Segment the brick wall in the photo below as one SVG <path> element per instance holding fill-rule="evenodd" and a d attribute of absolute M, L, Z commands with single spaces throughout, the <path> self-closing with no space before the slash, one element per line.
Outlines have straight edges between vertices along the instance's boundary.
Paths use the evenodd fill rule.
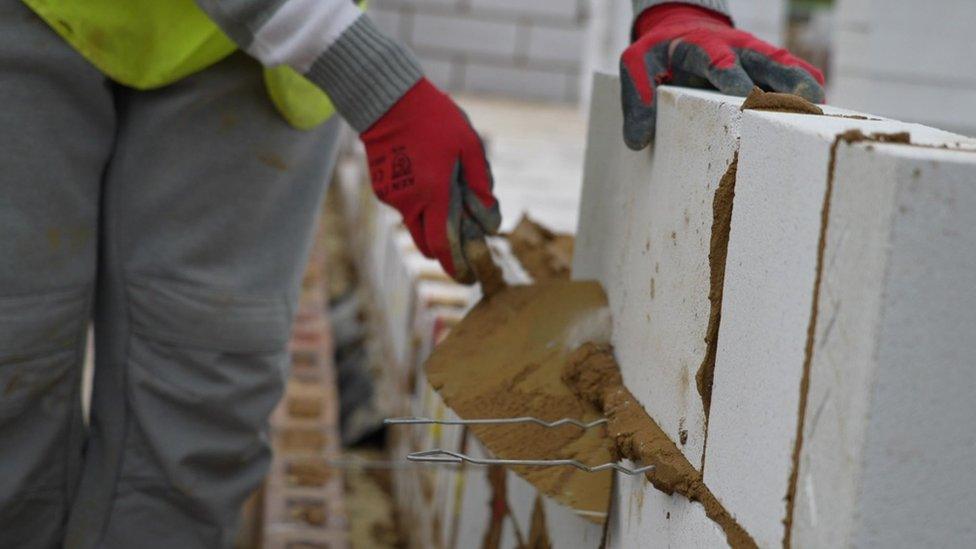
<path fill-rule="evenodd" d="M 370 15 L 383 30 L 412 47 L 417 53 L 429 78 L 449 91 L 505 96 L 522 99 L 568 102 L 577 101 L 585 31 L 589 11 L 587 0 L 547 0 L 543 2 L 527 2 L 523 0 L 376 0 L 370 4 Z"/>
<path fill-rule="evenodd" d="M 291 366 L 285 395 L 270 419 L 274 459 L 264 486 L 262 502 L 261 547 L 265 549 L 291 549 L 296 547 L 342 549 L 349 548 L 347 515 L 345 507 L 342 472 L 330 466 L 329 460 L 339 458 L 341 453 L 338 417 L 339 412 L 332 332 L 328 315 L 325 265 L 327 240 L 323 232 L 324 224 L 316 237 L 304 278 L 290 344 Z"/>

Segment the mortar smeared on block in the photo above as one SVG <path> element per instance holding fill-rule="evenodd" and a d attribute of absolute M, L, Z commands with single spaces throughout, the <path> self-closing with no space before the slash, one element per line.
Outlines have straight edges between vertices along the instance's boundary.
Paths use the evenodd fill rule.
<path fill-rule="evenodd" d="M 601 411 L 579 397 L 560 379 L 570 355 L 580 344 L 590 341 L 609 342 L 610 316 L 606 297 L 599 283 L 555 280 L 527 286 L 506 286 L 484 242 L 469 244 L 468 253 L 486 296 L 451 332 L 426 362 L 427 377 L 449 406 L 463 419 L 507 418 L 529 416 L 551 421 L 569 417 L 586 422 L 602 418 Z M 583 430 L 572 425 L 552 428 L 530 425 L 478 425 L 469 428 L 495 456 L 505 459 L 574 459 L 592 466 L 612 461 L 612 445 L 603 426 Z M 569 466 L 536 468 L 513 466 L 513 470 L 547 495 L 596 522 L 602 522 L 610 501 L 612 472 L 588 473 Z"/>
<path fill-rule="evenodd" d="M 649 415 L 625 386 L 610 345 L 586 343 L 571 355 L 563 373 L 563 380 L 581 398 L 600 410 L 608 420 L 608 432 L 614 443 L 615 458 L 625 458 L 656 467 L 645 475 L 655 488 L 670 495 L 677 493 L 703 506 L 707 516 L 723 529 L 730 547 L 737 549 L 758 547 L 753 539 L 724 507 L 705 484 L 702 475 L 687 459 L 678 447 Z"/>
<path fill-rule="evenodd" d="M 586 422 L 605 417 L 609 423 L 589 430 L 567 425 L 552 429 L 531 425 L 473 425 L 472 431 L 491 452 L 501 459 L 574 459 L 593 465 L 625 459 L 656 467 L 646 475 L 655 488 L 671 495 L 676 493 L 703 505 L 707 516 L 723 529 L 730 545 L 736 549 L 757 547 L 754 541 L 705 485 L 701 475 L 625 387 L 609 343 L 612 328 L 607 299 L 600 283 L 557 280 L 526 286 L 507 286 L 483 241 L 467 250 L 486 296 L 433 352 L 426 364 L 428 379 L 450 407 L 463 419 L 507 418 L 529 416 L 551 421 L 570 417 Z M 610 503 L 612 472 L 588 473 L 569 467 L 530 468 L 517 466 L 512 469 L 543 493 L 595 522 L 603 522 Z"/>

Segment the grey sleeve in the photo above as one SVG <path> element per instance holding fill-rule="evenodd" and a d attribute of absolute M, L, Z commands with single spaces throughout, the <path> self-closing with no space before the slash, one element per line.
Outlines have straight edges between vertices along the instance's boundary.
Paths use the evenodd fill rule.
<path fill-rule="evenodd" d="M 364 15 L 343 34 L 332 47 L 322 53 L 304 75 L 327 92 L 338 110 L 352 127 L 361 132 L 366 130 L 424 76 L 418 61 L 410 50 L 382 34 L 369 18 Z"/>
<path fill-rule="evenodd" d="M 695 5 L 713 10 L 721 13 L 727 16 L 731 17 L 731 13 L 729 9 L 727 0 L 678 0 L 682 3 Z M 668 3 L 672 3 L 676 0 L 632 0 L 633 4 L 633 11 L 635 20 L 644 10 L 660 4 Z"/>
<path fill-rule="evenodd" d="M 359 133 L 367 129 L 393 106 L 424 75 L 415 56 L 406 48 L 382 34 L 370 19 L 349 0 L 197 0 L 198 4 L 232 40 L 266 66 L 289 65 L 329 94 L 338 112 Z"/>

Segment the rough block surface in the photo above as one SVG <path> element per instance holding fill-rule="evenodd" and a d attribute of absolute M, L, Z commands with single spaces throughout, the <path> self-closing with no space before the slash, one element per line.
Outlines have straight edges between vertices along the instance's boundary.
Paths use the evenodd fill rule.
<path fill-rule="evenodd" d="M 626 383 L 648 412 L 674 441 L 678 441 L 686 457 L 697 467 L 702 463 L 706 428 L 704 405 L 695 378 L 706 356 L 705 337 L 709 323 L 710 257 L 714 193 L 735 155 L 740 98 L 715 99 L 721 96 L 701 91 L 665 87 L 661 89 L 656 144 L 652 151 L 631 152 L 622 143 L 618 83 L 616 77 L 596 76 L 580 221 L 574 259 L 574 279 L 599 279 L 606 289 L 613 317 L 613 344 Z M 678 508 L 688 503 L 662 496 L 648 484 L 643 489 L 653 511 L 641 514 L 627 525 L 614 521 L 622 530 L 614 533 L 616 541 L 626 546 L 648 536 L 666 538 L 676 536 L 691 523 L 677 519 Z M 613 504 L 619 508 L 631 506 L 628 495 L 620 493 Z M 703 533 L 711 524 L 698 520 L 696 528 Z"/>
<path fill-rule="evenodd" d="M 969 334 L 976 333 L 973 211 L 976 153 L 941 149 L 976 148 L 976 142 L 941 130 L 825 107 L 826 116 L 738 110 L 740 100 L 704 92 L 664 88 L 661 93 L 657 140 L 652 152 L 627 151 L 620 138 L 619 90 L 614 76 L 596 76 L 573 278 L 601 280 L 607 292 L 614 317 L 614 342 L 625 383 L 695 466 L 703 464 L 704 482 L 761 547 L 781 546 L 787 531 L 783 521 L 791 517 L 795 547 L 972 545 L 970 500 L 973 446 L 971 393 L 976 387 Z M 717 546 L 724 537 L 694 503 L 658 492 L 641 479 L 619 479 L 609 531 L 609 547 Z M 738 165 L 710 414 L 706 428 L 693 378 L 704 350 L 703 336 L 708 314 L 708 249 L 714 188 L 737 151 Z M 840 144 L 836 160 L 831 151 L 840 134 L 856 129 L 867 135 L 907 132 L 913 145 Z M 793 485 L 802 395 L 805 391 L 799 476 Z M 823 214 L 832 165 L 837 188 L 826 225 Z M 812 315 L 819 272 L 823 279 L 816 318 Z M 785 499 L 795 485 L 793 515 Z M 817 339 L 808 353 L 811 328 Z"/>
<path fill-rule="evenodd" d="M 787 506 L 784 500 L 793 468 L 793 452 L 822 223 L 822 212 L 831 161 L 831 148 L 838 134 L 857 128 L 867 134 L 909 131 L 917 142 L 940 143 L 957 138 L 945 132 L 895 121 L 753 112 L 744 114 L 737 183 L 725 278 L 722 322 L 719 337 L 704 480 L 762 546 L 782 543 Z"/>
<path fill-rule="evenodd" d="M 810 377 L 809 406 L 815 412 L 805 424 L 793 534 L 797 546 L 947 547 L 976 545 L 972 472 L 976 464 L 972 419 L 976 412 L 971 393 L 976 381 L 972 358 L 976 353 L 976 293 L 973 288 L 976 265 L 976 233 L 972 229 L 972 212 L 976 205 L 976 153 L 890 145 L 855 144 L 838 149 L 826 245 L 817 330 Z"/>

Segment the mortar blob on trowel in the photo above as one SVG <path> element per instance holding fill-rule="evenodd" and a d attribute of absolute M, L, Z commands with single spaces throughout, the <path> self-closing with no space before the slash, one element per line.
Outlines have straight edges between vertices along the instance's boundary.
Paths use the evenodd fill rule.
<path fill-rule="evenodd" d="M 482 285 L 484 297 L 436 348 L 425 364 L 428 379 L 444 400 L 462 419 L 536 417 L 549 422 L 570 417 L 587 423 L 603 417 L 593 405 L 578 398 L 561 379 L 569 355 L 584 342 L 608 342 L 611 328 L 608 302 L 600 283 L 556 280 L 530 285 L 507 285 L 484 240 L 476 240 L 466 244 L 467 257 Z M 597 465 L 615 461 L 604 425 L 586 430 L 570 425 L 554 428 L 523 425 L 477 425 L 469 428 L 496 457 L 504 459 L 574 459 L 586 464 Z M 612 472 L 589 473 L 567 466 L 534 468 L 517 466 L 512 469 L 546 495 L 600 523 L 609 505 Z"/>

